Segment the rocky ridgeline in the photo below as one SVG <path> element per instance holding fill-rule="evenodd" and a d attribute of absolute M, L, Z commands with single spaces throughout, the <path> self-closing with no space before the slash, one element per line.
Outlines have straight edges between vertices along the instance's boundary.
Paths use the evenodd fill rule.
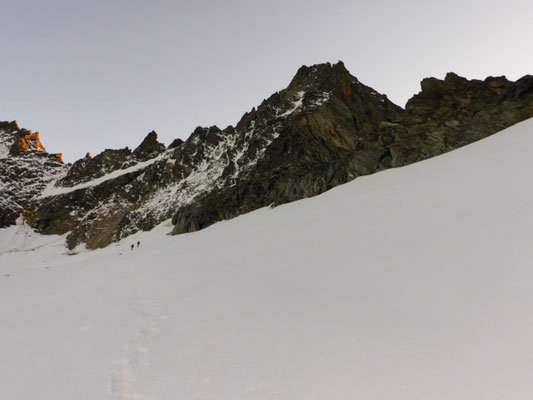
<path fill-rule="evenodd" d="M 0 229 L 15 224 L 16 220 L 24 213 L 34 209 L 36 205 L 33 201 L 43 190 L 47 185 L 66 173 L 68 169 L 61 160 L 61 154 L 48 154 L 40 141 L 38 133 L 19 128 L 16 121 L 11 122 L 0 122 Z"/>
<path fill-rule="evenodd" d="M 533 117 L 533 77 L 528 75 L 515 82 L 510 82 L 504 77 L 490 77 L 484 80 L 468 80 L 453 73 L 448 73 L 443 81 L 433 78 L 424 79 L 421 84 L 422 91 L 407 102 L 406 111 L 398 125 L 384 125 L 380 131 L 380 140 L 388 151 L 383 167 L 396 167 L 405 165 L 444 153 L 488 136 L 525 119 Z"/>
<path fill-rule="evenodd" d="M 533 76 L 526 76 L 516 82 L 510 82 L 503 77 L 469 81 L 450 72 L 443 81 L 433 78 L 422 81 L 422 91 L 407 103 L 405 111 L 389 102 L 386 97 L 361 84 L 340 63 L 330 67 L 328 64 L 301 68 L 285 92 L 313 93 L 315 87 L 330 97 L 319 107 L 303 107 L 292 114 L 279 138 L 266 149 L 265 155 L 255 170 L 244 179 L 231 186 L 226 186 L 199 197 L 192 203 L 180 207 L 173 217 L 174 233 L 190 232 L 269 204 L 280 204 L 315 195 L 360 176 L 393 167 L 399 167 L 450 151 L 488 136 L 518 122 L 533 116 Z"/>
<path fill-rule="evenodd" d="M 47 154 L 38 140 L 11 123 L 0 123 L 0 160 L 2 192 L 0 199 L 0 226 L 10 225 L 21 215 L 40 232 L 48 234 L 66 234 L 69 249 L 83 243 L 90 248 L 102 247 L 140 230 L 149 230 L 165 219 L 172 218 L 175 234 L 199 230 L 217 221 L 228 219 L 264 206 L 281 204 L 315 195 L 360 176 L 388 168 L 402 166 L 447 152 L 485 137 L 533 115 L 533 77 L 527 76 L 513 83 L 502 77 L 470 81 L 451 73 L 443 80 L 432 78 L 422 80 L 422 91 L 411 99 L 404 110 L 390 102 L 387 97 L 362 84 L 339 63 L 301 67 L 287 88 L 275 94 L 243 116 L 234 128 L 197 128 L 186 141 L 177 139 L 167 147 L 158 142 L 156 133 L 152 131 L 136 149 L 107 150 L 94 157 L 88 156 L 66 167 L 57 157 Z M 32 188 L 23 196 L 17 192 L 20 187 Z"/>

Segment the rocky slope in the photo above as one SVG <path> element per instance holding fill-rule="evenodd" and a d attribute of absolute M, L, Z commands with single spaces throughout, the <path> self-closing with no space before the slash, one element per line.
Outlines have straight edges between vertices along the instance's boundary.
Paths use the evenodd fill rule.
<path fill-rule="evenodd" d="M 0 229 L 15 224 L 16 220 L 25 212 L 31 212 L 37 205 L 34 200 L 50 182 L 54 182 L 59 177 L 65 174 L 68 169 L 61 160 L 61 154 L 48 154 L 40 141 L 39 134 L 18 127 L 17 122 L 0 122 Z"/>
<path fill-rule="evenodd" d="M 424 79 L 421 84 L 422 91 L 407 102 L 405 113 L 400 124 L 389 126 L 385 124 L 380 132 L 380 139 L 389 152 L 390 166 L 397 167 L 444 153 L 483 138 L 516 123 L 533 116 L 533 76 L 526 76 L 515 82 L 510 82 L 504 77 L 490 77 L 484 80 L 468 80 L 453 73 L 448 73 L 443 81 L 433 78 Z"/>
<path fill-rule="evenodd" d="M 510 82 L 503 77 L 469 81 L 450 72 L 443 81 L 433 78 L 422 81 L 422 91 L 407 103 L 405 111 L 391 105 L 385 97 L 358 83 L 340 64 L 330 67 L 323 67 L 327 73 L 340 78 L 324 82 L 331 95 L 323 106 L 316 109 L 303 108 L 294 112 L 283 135 L 270 147 L 254 172 L 234 185 L 221 188 L 199 198 L 194 202 L 180 208 L 174 216 L 174 233 L 181 233 L 203 228 L 218 220 L 227 219 L 269 204 L 279 204 L 318 194 L 330 188 L 351 180 L 358 176 L 370 174 L 387 168 L 402 166 L 450 151 L 483 138 L 518 122 L 533 116 L 533 76 L 527 76 L 516 82 Z M 287 90 L 298 86 L 303 92 L 316 85 L 314 75 L 306 68 L 302 68 Z M 302 85 L 302 75 L 310 82 L 309 86 Z M 331 146 L 339 151 L 324 151 Z"/>
<path fill-rule="evenodd" d="M 157 134 L 152 131 L 136 149 L 106 150 L 93 158 L 89 155 L 70 166 L 63 166 L 56 157 L 47 154 L 40 144 L 7 122 L 0 125 L 3 158 L 0 162 L 3 182 L 0 208 L 0 226 L 12 225 L 20 214 L 40 232 L 51 234 L 67 234 L 68 248 L 84 243 L 90 248 L 103 247 L 136 231 L 150 229 L 165 219 L 172 218 L 175 234 L 199 230 L 221 219 L 227 219 L 263 206 L 280 204 L 315 195 L 360 176 L 388 168 L 402 166 L 449 151 L 487 136 L 533 115 L 533 77 L 527 76 L 513 83 L 503 77 L 469 81 L 450 72 L 443 81 L 433 78 L 422 80 L 422 91 L 411 99 L 404 110 L 390 102 L 387 97 L 362 84 L 339 63 L 301 67 L 287 88 L 275 94 L 243 116 L 234 128 L 197 128 L 185 142 L 177 139 L 167 148 L 157 141 Z M 23 196 L 16 189 L 21 186 L 33 188 Z M 24 174 L 16 173 L 25 162 Z M 20 182 L 32 180 L 31 186 Z"/>

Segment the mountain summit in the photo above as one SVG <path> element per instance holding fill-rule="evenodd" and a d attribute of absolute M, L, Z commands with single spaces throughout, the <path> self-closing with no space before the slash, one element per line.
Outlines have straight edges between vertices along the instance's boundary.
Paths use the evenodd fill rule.
<path fill-rule="evenodd" d="M 47 185 L 55 181 L 67 172 L 68 167 L 64 165 L 60 154 L 49 154 L 41 143 L 38 132 L 33 132 L 19 127 L 16 121 L 10 122 L 0 122 L 0 229 L 15 224 L 17 219 L 23 214 L 32 210 L 36 207 L 34 200 L 39 196 Z"/>
<path fill-rule="evenodd" d="M 468 80 L 450 72 L 444 80 L 429 78 L 422 81 L 422 91 L 409 100 L 405 110 L 389 101 L 386 96 L 361 83 L 347 71 L 343 62 L 301 67 L 286 89 L 274 94 L 242 117 L 235 127 L 197 127 L 186 141 L 176 140 L 167 148 L 157 141 L 157 134 L 152 131 L 136 149 L 107 150 L 93 157 L 88 156 L 67 166 L 45 152 L 38 140 L 27 138 L 28 149 L 15 154 L 11 151 L 15 129 L 8 123 L 0 124 L 0 160 L 2 193 L 0 199 L 0 226 L 12 225 L 19 216 L 40 232 L 48 234 L 66 234 L 69 249 L 84 243 L 88 248 L 102 247 L 140 230 L 149 230 L 164 220 L 172 218 L 174 234 L 191 232 L 264 206 L 280 204 L 316 195 L 359 176 L 389 168 L 402 166 L 449 151 L 487 136 L 533 115 L 533 77 L 527 76 L 513 83 L 503 77 L 481 80 Z M 32 190 L 22 197 L 17 194 L 17 188 L 27 183 L 32 172 Z M 35 162 L 47 159 L 46 171 L 43 163 Z"/>

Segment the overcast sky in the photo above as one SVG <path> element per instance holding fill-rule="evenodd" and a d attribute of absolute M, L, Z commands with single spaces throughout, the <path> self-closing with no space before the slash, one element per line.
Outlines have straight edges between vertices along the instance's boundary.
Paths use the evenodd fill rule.
<path fill-rule="evenodd" d="M 401 106 L 418 91 L 420 79 L 429 76 L 443 77 L 448 70 L 470 78 L 484 78 L 489 75 L 504 75 L 514 80 L 526 74 L 533 74 L 533 0 L 368 1 L 342 0 L 315 1 L 307 0 L 142 1 L 86 0 L 0 0 L 0 42 L 2 53 L 0 64 L 0 120 L 17 120 L 22 127 L 39 132 L 48 152 L 63 152 L 65 160 L 71 162 L 89 152 L 95 154 L 106 148 L 136 147 L 149 131 L 156 130 L 161 141 L 168 145 L 176 137 L 186 138 L 196 126 L 225 126 L 236 123 L 244 113 L 274 92 L 284 88 L 301 65 L 342 60 L 351 73 Z"/>

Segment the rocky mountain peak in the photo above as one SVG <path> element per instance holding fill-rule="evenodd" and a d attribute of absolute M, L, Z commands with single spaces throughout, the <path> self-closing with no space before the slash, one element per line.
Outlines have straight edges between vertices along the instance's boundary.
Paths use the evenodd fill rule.
<path fill-rule="evenodd" d="M 342 62 L 301 67 L 286 88 L 277 92 L 245 114 L 237 123 L 222 130 L 216 126 L 196 128 L 187 140 L 175 139 L 168 148 L 158 141 L 155 130 L 149 133 L 137 148 L 107 149 L 93 157 L 87 156 L 66 167 L 42 149 L 37 135 L 21 129 L 13 122 L 0 124 L 0 226 L 10 225 L 21 215 L 37 230 L 46 234 L 66 234 L 69 249 L 84 243 L 88 248 L 104 247 L 139 230 L 148 230 L 171 217 L 175 234 L 199 230 L 217 221 L 231 218 L 264 206 L 280 204 L 316 195 L 355 178 L 388 168 L 402 166 L 449 151 L 482 138 L 533 115 L 533 77 L 528 76 L 512 83 L 504 77 L 490 77 L 484 80 L 470 80 L 449 72 L 444 79 L 428 78 L 421 82 L 421 91 L 408 102 L 405 110 L 389 101 L 386 96 L 363 84 L 349 73 Z M 11 154 L 11 147 L 18 143 L 19 132 L 23 132 L 23 145 L 16 157 Z"/>
<path fill-rule="evenodd" d="M 17 121 L 0 121 L 0 158 L 9 156 L 18 157 L 22 157 L 33 156 L 50 158 L 63 164 L 61 153 L 53 154 L 48 153 L 40 140 L 39 132 L 34 132 L 19 127 Z"/>
<path fill-rule="evenodd" d="M 20 128 L 15 120 L 0 122 L 0 228 L 14 224 L 19 216 L 33 207 L 33 199 L 40 194 L 47 185 L 64 174 L 68 166 L 64 165 L 60 154 L 51 154 L 47 153 L 39 138 L 39 133 Z"/>
<path fill-rule="evenodd" d="M 503 92 L 512 82 L 508 81 L 505 77 L 489 77 L 483 81 L 479 80 L 469 80 L 452 72 L 448 72 L 443 80 L 432 77 L 422 80 L 421 85 L 421 92 L 411 98 L 406 105 L 406 116 L 409 120 L 413 114 L 416 116 L 413 122 L 417 122 L 422 115 L 434 114 L 436 112 L 447 112 L 446 110 L 466 109 L 471 110 L 475 109 L 479 110 Z"/>
<path fill-rule="evenodd" d="M 64 163 L 62 158 L 63 154 L 61 153 L 53 153 L 55 154 L 50 154 L 51 157 L 55 158 L 58 162 L 63 163 Z"/>
<path fill-rule="evenodd" d="M 335 64 L 328 63 L 318 64 L 311 66 L 301 66 L 287 88 L 288 92 L 323 90 L 343 89 L 343 87 L 350 86 L 356 79 L 350 74 L 341 61 Z"/>
<path fill-rule="evenodd" d="M 154 158 L 166 150 L 165 146 L 157 140 L 158 137 L 156 131 L 151 131 L 144 139 L 138 147 L 132 152 L 129 148 L 117 149 L 107 149 L 94 157 L 89 153 L 83 158 L 74 163 L 66 175 L 57 182 L 55 186 L 66 187 L 72 187 L 99 178 L 114 171 L 127 169 L 137 164 Z"/>
<path fill-rule="evenodd" d="M 19 131 L 20 129 L 16 120 L 12 121 L 0 121 L 0 131 L 6 131 L 4 132 L 14 133 Z"/>
<path fill-rule="evenodd" d="M 165 150 L 165 145 L 159 142 L 158 141 L 158 134 L 154 131 L 148 132 L 148 134 L 137 148 L 133 151 L 133 155 L 138 159 L 144 161 L 152 158 L 156 156 L 160 153 Z"/>
<path fill-rule="evenodd" d="M 27 152 L 38 151 L 46 152 L 46 150 L 40 141 L 38 132 L 34 132 L 24 129 L 20 129 L 16 121 L 6 122 L 0 122 L 0 130 L 3 136 L 2 141 L 5 146 L 9 146 L 9 153 L 14 156 L 21 155 Z"/>
<path fill-rule="evenodd" d="M 11 154 L 16 155 L 20 154 L 26 151 L 42 151 L 46 152 L 46 150 L 42 144 L 39 138 L 39 133 L 30 131 L 21 130 L 17 133 L 17 137 L 11 149 Z"/>
<path fill-rule="evenodd" d="M 180 138 L 175 138 L 168 147 L 168 149 L 170 149 L 178 147 L 184 143 L 184 141 Z"/>
<path fill-rule="evenodd" d="M 421 91 L 410 99 L 406 105 L 406 110 L 399 124 L 383 128 L 380 133 L 382 141 L 387 143 L 390 154 L 390 166 L 395 167 L 405 165 L 447 152 L 478 140 L 518 122 L 533 116 L 533 77 L 527 75 L 514 83 L 503 77 L 489 77 L 484 80 L 470 80 L 453 73 L 448 73 L 443 80 L 435 78 L 426 78 L 421 83 Z"/>

